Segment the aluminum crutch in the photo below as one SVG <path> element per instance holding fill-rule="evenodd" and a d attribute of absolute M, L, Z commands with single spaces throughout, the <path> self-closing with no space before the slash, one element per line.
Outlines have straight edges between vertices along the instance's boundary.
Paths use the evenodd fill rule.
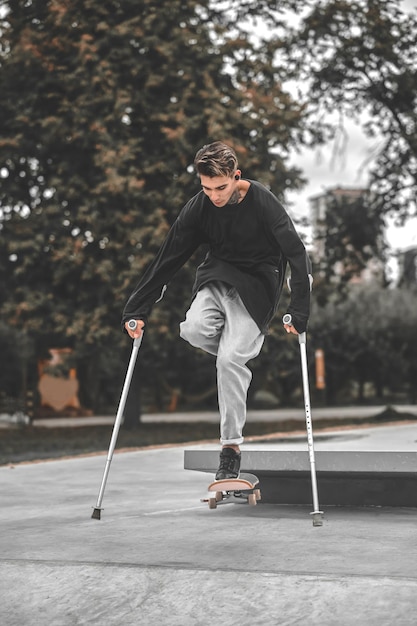
<path fill-rule="evenodd" d="M 140 337 L 134 340 L 128 368 L 123 387 L 110 443 L 105 467 L 96 505 L 91 516 L 94 519 L 101 520 L 101 507 L 108 476 L 119 431 L 122 421 L 127 398 L 134 369 L 139 349 L 142 341 L 143 333 Z M 136 320 L 129 320 L 128 325 L 131 330 L 135 330 L 137 324 Z"/>
<path fill-rule="evenodd" d="M 307 359 L 306 342 L 306 332 L 298 334 L 298 338 L 300 349 L 301 364 L 302 374 L 303 388 L 305 407 L 305 413 L 307 436 L 308 447 L 310 466 L 312 489 L 313 505 L 314 509 L 311 514 L 313 523 L 313 526 L 322 526 L 323 522 L 323 513 L 319 508 L 319 503 L 317 483 L 315 459 L 313 433 L 311 413 Z M 283 324 L 292 325 L 292 318 L 290 314 L 286 314 L 283 318 Z"/>

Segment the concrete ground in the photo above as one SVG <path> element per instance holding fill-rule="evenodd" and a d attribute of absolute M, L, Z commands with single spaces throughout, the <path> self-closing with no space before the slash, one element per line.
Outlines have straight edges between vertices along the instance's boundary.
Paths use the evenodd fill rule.
<path fill-rule="evenodd" d="M 106 455 L 20 465 L 0 468 L 1 497 L 0 520 L 0 623 L 5 626 L 69 626 L 97 624 L 104 626 L 209 626 L 213 625 L 266 626 L 414 626 L 417 622 L 417 509 L 326 507 L 323 527 L 313 527 L 307 507 L 259 504 L 256 508 L 234 503 L 211 510 L 199 501 L 206 493 L 208 474 L 183 470 L 184 446 L 115 453 L 103 501 L 102 520 L 91 520 L 106 461 Z M 315 436 L 315 449 L 416 450 L 417 423 L 405 423 L 371 428 L 345 429 Z M 285 442 L 250 443 L 246 446 L 257 449 L 306 447 L 305 440 L 285 437 Z"/>

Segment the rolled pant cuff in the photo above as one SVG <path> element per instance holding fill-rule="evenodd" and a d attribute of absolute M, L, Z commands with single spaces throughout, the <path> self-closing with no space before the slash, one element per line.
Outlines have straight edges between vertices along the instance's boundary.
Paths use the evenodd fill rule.
<path fill-rule="evenodd" d="M 243 443 L 244 439 L 243 437 L 239 437 L 241 438 L 231 439 L 222 439 L 220 440 L 223 446 L 232 445 L 239 445 Z"/>

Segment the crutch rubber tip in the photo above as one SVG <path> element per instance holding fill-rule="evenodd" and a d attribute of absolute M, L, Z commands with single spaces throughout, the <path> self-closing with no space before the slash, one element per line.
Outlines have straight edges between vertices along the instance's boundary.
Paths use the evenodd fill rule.
<path fill-rule="evenodd" d="M 91 518 L 94 519 L 100 520 L 101 518 L 101 508 L 94 508 Z"/>
<path fill-rule="evenodd" d="M 317 527 L 323 525 L 323 512 L 321 511 L 316 511 L 309 514 L 313 517 L 312 518 L 313 526 Z"/>

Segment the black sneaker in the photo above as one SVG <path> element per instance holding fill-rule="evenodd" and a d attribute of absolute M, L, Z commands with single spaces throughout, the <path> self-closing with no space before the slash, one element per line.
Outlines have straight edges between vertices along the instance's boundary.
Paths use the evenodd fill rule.
<path fill-rule="evenodd" d="M 220 456 L 220 464 L 217 472 L 215 476 L 215 480 L 220 480 L 236 478 L 239 476 L 240 465 L 241 459 L 241 454 L 237 452 L 232 448 L 226 447 L 221 450 Z"/>

